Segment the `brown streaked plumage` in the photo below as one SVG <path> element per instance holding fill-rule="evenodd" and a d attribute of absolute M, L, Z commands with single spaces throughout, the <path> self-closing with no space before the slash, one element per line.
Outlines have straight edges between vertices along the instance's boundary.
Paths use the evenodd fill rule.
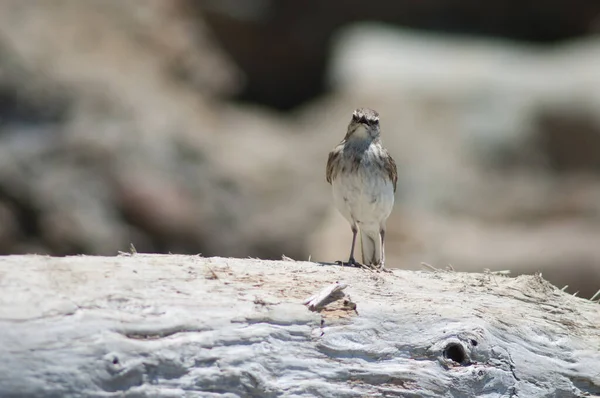
<path fill-rule="evenodd" d="M 394 160 L 385 148 L 384 151 L 384 167 L 390 179 L 393 183 L 394 194 L 396 192 L 398 175 L 397 174 L 397 168 L 396 164 Z"/>
<path fill-rule="evenodd" d="M 326 169 L 326 179 L 332 186 L 335 205 L 350 224 L 353 234 L 349 263 L 358 264 L 354 258 L 354 248 L 357 233 L 360 229 L 363 264 L 384 267 L 384 247 L 385 223 L 392 209 L 397 183 L 397 168 L 393 159 L 382 145 L 380 137 L 379 115 L 376 111 L 366 108 L 359 108 L 354 111 L 344 139 L 329 154 Z"/>

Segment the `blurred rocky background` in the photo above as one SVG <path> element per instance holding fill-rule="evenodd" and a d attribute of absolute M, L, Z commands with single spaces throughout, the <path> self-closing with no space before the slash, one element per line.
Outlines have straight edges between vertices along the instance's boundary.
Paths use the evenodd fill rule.
<path fill-rule="evenodd" d="M 332 1 L 254 0 L 5 0 L 0 3 L 0 254 L 115 254 L 133 244 L 138 251 L 269 258 L 288 257 L 328 262 L 347 258 L 351 234 L 347 224 L 333 207 L 324 172 L 328 152 L 342 137 L 354 107 L 369 106 L 381 113 L 384 141 L 398 164 L 400 176 L 396 207 L 388 223 L 387 266 L 418 269 L 421 262 L 462 271 L 510 270 L 512 274 L 542 272 L 546 279 L 588 298 L 600 288 L 600 38 L 600 2 L 589 0 L 493 0 L 484 4 L 477 0 Z"/>

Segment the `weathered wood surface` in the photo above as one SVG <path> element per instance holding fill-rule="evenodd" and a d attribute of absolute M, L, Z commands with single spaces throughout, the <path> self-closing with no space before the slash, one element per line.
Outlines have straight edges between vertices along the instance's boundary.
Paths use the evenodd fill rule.
<path fill-rule="evenodd" d="M 325 397 L 568 397 L 600 395 L 600 305 L 563 293 L 536 275 L 511 278 L 482 274 L 394 270 L 391 274 L 304 262 L 136 254 L 131 256 L 54 258 L 39 256 L 0 257 L 0 397 L 268 397 L 284 396 Z M 336 281 L 349 285 L 339 293 L 346 296 L 328 305 L 320 312 L 311 311 L 301 303 Z"/>

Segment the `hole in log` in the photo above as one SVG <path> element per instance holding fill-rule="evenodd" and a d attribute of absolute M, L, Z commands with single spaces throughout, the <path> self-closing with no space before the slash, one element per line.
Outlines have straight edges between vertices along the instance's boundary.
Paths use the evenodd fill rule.
<path fill-rule="evenodd" d="M 444 357 L 463 365 L 468 365 L 469 363 L 466 353 L 462 345 L 455 343 L 451 343 L 446 346 L 443 352 Z"/>
<path fill-rule="evenodd" d="M 475 340 L 473 339 L 470 341 L 472 346 L 474 346 L 474 347 L 478 345 L 478 342 Z"/>

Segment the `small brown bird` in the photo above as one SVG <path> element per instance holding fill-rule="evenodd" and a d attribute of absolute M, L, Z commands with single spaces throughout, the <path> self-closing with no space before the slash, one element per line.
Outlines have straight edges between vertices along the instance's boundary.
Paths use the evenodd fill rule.
<path fill-rule="evenodd" d="M 364 107 L 354 111 L 344 139 L 329 154 L 326 170 L 326 179 L 332 186 L 334 202 L 337 208 L 350 224 L 353 235 L 348 265 L 376 267 L 383 269 L 385 264 L 384 244 L 386 221 L 392 211 L 397 181 L 397 169 L 394 161 L 382 144 L 380 136 L 379 114 L 375 111 Z M 354 259 L 356 235 L 360 229 L 362 256 L 362 265 Z"/>

